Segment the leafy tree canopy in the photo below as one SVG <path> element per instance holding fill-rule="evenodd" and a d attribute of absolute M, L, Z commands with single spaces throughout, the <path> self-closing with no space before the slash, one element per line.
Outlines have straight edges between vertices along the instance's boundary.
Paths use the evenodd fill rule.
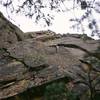
<path fill-rule="evenodd" d="M 54 20 L 54 12 L 62 12 L 67 13 L 69 11 L 81 9 L 81 10 L 83 13 L 80 17 L 74 16 L 74 18 L 70 18 L 70 21 L 74 22 L 73 26 L 72 24 L 72 28 L 77 28 L 78 30 L 81 29 L 83 33 L 87 33 L 85 31 L 84 24 L 83 26 L 84 21 L 86 21 L 88 26 L 88 29 L 91 30 L 91 36 L 98 35 L 100 37 L 99 22 L 97 19 L 97 16 L 95 19 L 94 14 L 99 14 L 100 12 L 100 1 L 98 0 L 0 0 L 0 4 L 4 6 L 5 8 L 6 6 L 6 9 L 11 11 L 11 13 L 15 13 L 13 12 L 19 13 L 23 13 L 24 15 L 34 19 L 37 24 L 40 20 L 43 20 L 49 27 L 52 23 L 53 18 Z"/>

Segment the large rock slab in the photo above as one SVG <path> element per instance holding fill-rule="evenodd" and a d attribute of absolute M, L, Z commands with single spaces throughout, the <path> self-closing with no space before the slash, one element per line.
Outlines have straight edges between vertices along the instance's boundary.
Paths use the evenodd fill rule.
<path fill-rule="evenodd" d="M 77 73 L 83 73 L 80 68 L 81 64 L 82 63 L 78 60 L 83 58 L 86 53 L 85 52 L 80 50 L 81 49 L 74 49 L 66 47 L 55 47 L 52 45 L 61 44 L 59 43 L 70 44 L 74 44 L 82 47 L 86 49 L 91 52 L 93 52 L 97 49 L 99 45 L 99 41 L 91 40 L 86 41 L 88 42 L 84 42 L 82 39 L 74 37 L 67 37 L 69 36 L 65 37 L 57 38 L 53 40 L 50 40 L 44 42 L 38 41 L 35 39 L 28 39 L 24 41 L 19 42 L 15 44 L 12 44 L 12 46 L 6 49 L 8 50 L 4 51 L 1 52 L 4 52 L 1 57 L 0 64 L 0 77 L 3 77 L 1 78 L 0 79 L 0 99 L 5 98 L 7 98 L 21 93 L 25 91 L 30 88 L 37 87 L 50 82 L 57 80 L 61 78 L 68 77 L 72 79 L 78 79 L 79 77 Z"/>

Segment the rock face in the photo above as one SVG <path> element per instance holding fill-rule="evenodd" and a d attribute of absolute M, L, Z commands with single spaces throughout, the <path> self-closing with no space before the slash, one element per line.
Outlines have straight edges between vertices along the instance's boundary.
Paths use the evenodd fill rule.
<path fill-rule="evenodd" d="M 18 28 L 16 28 L 18 27 L 14 25 L 5 18 L 1 12 L 0 13 L 0 48 L 7 46 L 18 41 L 22 41 L 24 38 L 23 32 Z"/>
<path fill-rule="evenodd" d="M 71 48 L 57 45 L 60 44 L 62 44 L 73 45 L 81 47 L 89 51 L 90 52 L 94 52 L 99 47 L 100 43 L 100 41 L 98 40 L 88 39 L 84 41 L 79 35 L 61 35 L 53 33 L 50 32 L 52 31 L 46 31 L 50 33 L 46 34 L 43 34 L 43 32 L 27 33 L 25 33 L 26 37 L 26 40 L 22 41 L 19 41 L 15 34 L 12 33 L 16 39 L 15 40 L 15 42 L 18 41 L 17 43 L 14 43 L 9 46 L 10 47 L 2 48 L 0 50 L 0 100 L 2 99 L 6 99 L 20 94 L 28 90 L 29 89 L 37 88 L 54 81 L 57 80 L 65 78 L 69 78 L 73 80 L 78 79 L 79 79 L 79 74 L 82 73 L 80 66 L 81 66 L 81 62 L 79 60 L 84 58 L 84 54 L 85 56 L 87 52 L 79 48 Z M 32 36 L 31 38 L 29 35 L 30 33 Z M 0 36 L 0 38 L 4 41 L 2 38 L 4 38 Z M 11 42 L 14 41 L 14 40 L 11 39 Z M 4 29 L 0 30 L 2 31 L 3 30 L 4 32 Z M 20 34 L 20 32 L 17 33 Z"/>

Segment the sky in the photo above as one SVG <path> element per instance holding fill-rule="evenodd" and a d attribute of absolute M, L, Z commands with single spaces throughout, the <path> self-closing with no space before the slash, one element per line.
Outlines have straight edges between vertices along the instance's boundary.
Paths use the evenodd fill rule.
<path fill-rule="evenodd" d="M 55 17 L 54 18 L 53 23 L 52 25 L 48 27 L 49 26 L 43 27 L 45 26 L 41 23 L 37 24 L 34 22 L 33 21 L 33 20 L 28 18 L 21 14 L 17 14 L 17 16 L 14 12 L 12 15 L 9 11 L 9 14 L 11 18 L 10 20 L 8 17 L 8 15 L 5 8 L 4 7 L 0 5 L 0 10 L 8 20 L 9 20 L 14 24 L 18 26 L 23 32 L 30 32 L 34 31 L 47 30 L 49 29 L 57 33 L 62 33 L 60 34 L 67 33 L 82 33 L 82 32 L 81 30 L 77 31 L 77 28 L 73 30 L 74 29 L 70 28 L 73 24 L 73 23 L 69 21 L 69 18 L 76 16 L 80 17 L 84 12 L 84 11 L 82 12 L 80 8 L 73 10 L 75 11 L 71 10 L 73 11 L 68 11 L 64 13 L 55 13 Z M 90 36 L 90 32 L 91 33 L 89 29 L 86 27 L 88 27 L 87 24 L 88 24 L 85 20 L 84 25 L 84 26 L 88 34 L 88 36 Z M 73 6 L 69 5 L 68 4 L 69 8 Z M 97 39 L 97 36 L 93 37 Z"/>
<path fill-rule="evenodd" d="M 11 19 L 9 19 L 5 8 L 1 6 L 0 9 L 1 7 L 0 11 L 4 14 L 4 16 L 8 19 L 13 23 L 17 25 L 21 30 L 25 32 L 34 31 L 45 30 L 49 29 L 56 32 L 57 33 L 65 33 L 70 32 L 72 31 L 68 28 L 72 25 L 69 24 L 70 22 L 68 18 L 66 17 L 70 16 L 68 17 L 72 16 L 71 12 L 69 13 L 56 13 L 55 20 L 53 20 L 53 24 L 52 25 L 48 27 L 49 26 L 44 27 L 44 25 L 35 23 L 34 21 L 33 23 L 33 20 L 29 18 L 24 16 L 24 15 L 19 14 L 19 15 L 14 14 L 10 14 Z"/>

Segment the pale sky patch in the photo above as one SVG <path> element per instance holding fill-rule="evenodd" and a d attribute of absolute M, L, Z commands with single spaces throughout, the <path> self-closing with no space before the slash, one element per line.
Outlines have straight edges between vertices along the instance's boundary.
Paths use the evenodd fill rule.
<path fill-rule="evenodd" d="M 49 29 L 57 33 L 63 33 L 61 34 L 66 33 L 77 33 L 81 34 L 82 32 L 81 30 L 77 31 L 77 28 L 73 30 L 74 29 L 69 28 L 73 25 L 74 22 L 70 22 L 69 19 L 72 18 L 79 17 L 85 12 L 80 10 L 82 9 L 78 7 L 79 8 L 74 9 L 76 10 L 67 11 L 69 9 L 65 8 L 65 12 L 66 11 L 68 12 L 62 13 L 56 13 L 55 20 L 54 18 L 53 23 L 49 28 L 48 26 L 44 27 L 44 24 L 43 26 L 42 21 L 40 24 L 36 24 L 32 19 L 28 19 L 30 18 L 23 16 L 25 15 L 19 14 L 17 15 L 13 13 L 12 15 L 8 10 L 8 12 L 10 15 L 12 19 L 13 20 L 9 20 L 14 24 L 16 25 L 24 32 L 28 32 L 32 31 L 30 32 L 34 31 L 47 30 Z M 5 8 L 0 5 L 0 11 L 2 11 L 2 12 L 7 19 L 8 17 L 8 16 Z M 86 31 L 90 37 L 90 30 L 88 28 L 88 22 L 85 21 L 84 24 L 85 22 L 84 26 L 86 29 Z M 70 4 L 68 4 L 68 8 L 71 9 L 72 5 L 69 5 L 73 3 L 70 2 Z M 98 15 L 98 21 L 100 21 L 100 15 Z M 66 4 L 69 3 L 69 2 L 70 1 L 66 2 Z M 94 17 L 96 15 L 95 13 Z"/>

